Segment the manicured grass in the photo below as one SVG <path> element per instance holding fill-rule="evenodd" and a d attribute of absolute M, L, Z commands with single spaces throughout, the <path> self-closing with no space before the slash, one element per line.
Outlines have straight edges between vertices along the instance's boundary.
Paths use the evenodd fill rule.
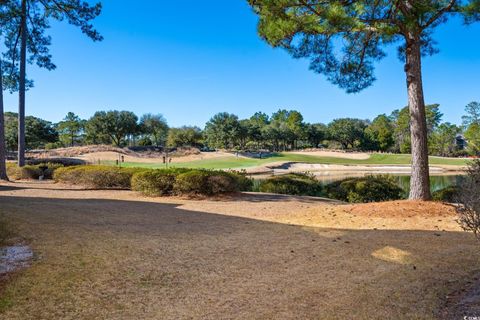
<path fill-rule="evenodd" d="M 308 155 L 285 153 L 278 153 L 265 159 L 239 158 L 234 156 L 214 159 L 210 159 L 179 163 L 175 163 L 175 160 L 168 165 L 171 167 L 203 168 L 208 169 L 240 169 L 264 165 L 275 162 L 297 162 L 317 164 L 359 165 L 410 165 L 410 155 L 398 154 L 372 154 L 369 159 L 362 160 L 331 157 L 323 157 Z M 431 165 L 448 165 L 463 166 L 467 164 L 468 160 L 456 158 L 429 157 Z M 132 163 L 126 162 L 121 165 L 131 167 L 164 168 L 166 164 L 158 163 Z"/>

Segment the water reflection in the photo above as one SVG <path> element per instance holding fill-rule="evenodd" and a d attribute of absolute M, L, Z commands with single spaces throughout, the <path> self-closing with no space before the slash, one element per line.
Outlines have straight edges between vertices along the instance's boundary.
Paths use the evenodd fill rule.
<path fill-rule="evenodd" d="M 432 175 L 430 178 L 431 191 L 434 192 L 446 188 L 446 187 L 459 185 L 464 177 L 464 175 Z M 410 182 L 411 176 L 407 175 L 405 176 L 394 176 L 397 180 L 400 187 L 408 193 L 410 189 Z"/>

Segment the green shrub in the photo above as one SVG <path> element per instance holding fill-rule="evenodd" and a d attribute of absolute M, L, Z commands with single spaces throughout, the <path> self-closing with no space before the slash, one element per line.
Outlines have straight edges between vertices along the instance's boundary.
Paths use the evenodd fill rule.
<path fill-rule="evenodd" d="M 60 164 L 50 163 L 45 163 L 34 165 L 27 165 L 23 167 L 19 167 L 14 163 L 7 163 L 7 173 L 10 179 L 15 180 L 38 180 L 42 175 L 44 179 L 52 179 L 55 170 L 64 166 Z"/>
<path fill-rule="evenodd" d="M 246 191 L 244 192 L 252 191 L 254 182 L 252 181 L 254 180 L 248 177 L 247 176 L 246 172 L 242 171 L 238 172 L 239 171 L 232 171 L 230 173 L 235 180 L 239 191 Z"/>
<path fill-rule="evenodd" d="M 378 202 L 396 200 L 402 199 L 404 196 L 404 192 L 396 183 L 393 177 L 385 175 L 378 176 L 369 176 L 357 178 L 349 178 L 329 184 L 325 188 L 327 197 L 343 201 L 354 203 L 359 203 Z"/>
<path fill-rule="evenodd" d="M 42 173 L 40 169 L 36 166 L 28 166 L 20 167 L 15 163 L 8 163 L 7 166 L 7 171 L 8 177 L 12 180 L 19 180 L 36 179 L 38 180 Z"/>
<path fill-rule="evenodd" d="M 52 163 L 48 163 L 46 164 L 42 164 L 38 165 L 39 169 L 41 169 L 43 172 L 43 179 L 49 179 L 49 180 L 53 179 L 53 178 L 55 171 L 59 169 L 65 167 L 61 164 Z"/>
<path fill-rule="evenodd" d="M 454 203 L 458 201 L 459 193 L 459 187 L 455 186 L 450 186 L 443 189 L 434 192 L 432 195 L 434 201 L 439 201 L 451 203 Z"/>
<path fill-rule="evenodd" d="M 102 166 L 91 165 L 87 166 L 77 166 L 61 168 L 55 171 L 54 176 L 55 181 L 59 182 L 87 187 L 97 189 L 130 189 L 132 176 L 136 173 L 144 171 L 147 169 L 135 168 L 121 168 L 109 166 Z"/>
<path fill-rule="evenodd" d="M 229 172 L 219 171 L 197 170 L 192 170 L 178 175 L 174 185 L 174 193 L 180 195 L 205 195 L 209 196 L 212 195 L 233 193 L 240 191 L 240 187 L 238 174 Z"/>
<path fill-rule="evenodd" d="M 277 176 L 269 178 L 260 182 L 259 187 L 259 192 L 272 193 L 284 194 L 293 195 L 321 196 L 322 188 L 319 182 L 312 175 L 295 173 L 281 176 Z"/>
<path fill-rule="evenodd" d="M 177 175 L 188 171 L 188 169 L 164 169 L 160 170 L 149 170 L 142 172 L 135 173 L 132 178 L 131 183 L 132 190 L 140 192 L 147 196 L 163 196 L 172 194 Z"/>

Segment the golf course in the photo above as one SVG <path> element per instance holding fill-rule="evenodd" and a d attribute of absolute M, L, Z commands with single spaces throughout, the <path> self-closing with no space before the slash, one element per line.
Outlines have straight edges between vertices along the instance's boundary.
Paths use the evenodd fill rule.
<path fill-rule="evenodd" d="M 480 0 L 220 0 L 214 1 L 37 0 L 0 0 L 0 320 L 437 320 L 480 320 L 480 92 L 477 87 L 480 59 Z"/>
<path fill-rule="evenodd" d="M 168 165 L 170 167 L 198 168 L 209 169 L 244 169 L 263 166 L 275 163 L 284 163 L 291 162 L 313 164 L 346 165 L 351 166 L 378 165 L 382 166 L 397 165 L 408 166 L 411 161 L 411 155 L 395 154 L 370 154 L 367 159 L 358 159 L 341 157 L 323 156 L 286 152 L 282 152 L 269 155 L 261 159 L 255 158 L 231 155 L 232 156 L 214 157 L 185 162 L 176 162 L 174 158 L 172 162 L 166 164 L 162 163 L 160 159 L 156 162 L 125 162 L 121 163 L 122 166 L 129 167 L 164 168 Z M 468 159 L 458 158 L 430 157 L 430 164 L 441 166 L 464 166 L 468 163 Z M 106 160 L 102 163 L 109 164 L 114 164 L 115 162 L 110 160 Z"/>

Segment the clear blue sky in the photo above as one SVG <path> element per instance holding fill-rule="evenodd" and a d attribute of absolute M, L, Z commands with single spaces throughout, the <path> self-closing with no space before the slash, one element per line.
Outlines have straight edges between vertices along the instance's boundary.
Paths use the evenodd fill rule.
<path fill-rule="evenodd" d="M 58 70 L 50 72 L 30 67 L 29 76 L 35 80 L 35 88 L 27 93 L 27 113 L 53 121 L 60 121 L 69 110 L 87 119 L 97 110 L 121 109 L 133 111 L 138 114 L 149 113 L 163 113 L 171 126 L 191 124 L 201 126 L 215 113 L 225 111 L 247 118 L 256 111 L 271 113 L 279 108 L 291 108 L 301 111 L 308 122 L 326 122 L 339 117 L 371 118 L 381 113 L 388 113 L 407 104 L 403 67 L 392 48 L 388 57 L 379 63 L 377 69 L 377 81 L 374 86 L 359 94 L 349 95 L 327 82 L 324 78 L 309 71 L 307 62 L 293 59 L 280 49 L 272 49 L 260 40 L 256 32 L 256 17 L 244 0 L 185 0 L 181 1 L 145 0 L 132 1 L 120 0 L 103 0 L 104 11 L 95 24 L 106 40 L 94 44 L 73 27 L 63 23 L 54 25 L 50 32 L 53 38 L 52 52 Z M 459 123 L 465 105 L 472 100 L 480 100 L 480 26 L 463 27 L 457 20 L 440 27 L 435 35 L 441 50 L 439 54 L 424 60 L 425 91 L 427 103 L 440 103 L 446 121 Z M 17 95 L 6 97 L 6 109 L 16 111 Z"/>

